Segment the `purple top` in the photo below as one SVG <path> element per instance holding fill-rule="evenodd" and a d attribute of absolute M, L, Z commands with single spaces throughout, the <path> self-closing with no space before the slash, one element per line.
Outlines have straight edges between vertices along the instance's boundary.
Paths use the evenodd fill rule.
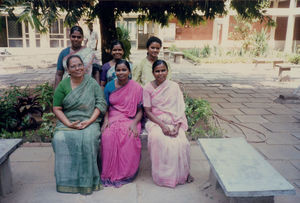
<path fill-rule="evenodd" d="M 109 62 L 105 63 L 102 67 L 102 70 L 100 80 L 103 81 L 107 82 L 107 71 L 111 68 L 109 64 Z"/>

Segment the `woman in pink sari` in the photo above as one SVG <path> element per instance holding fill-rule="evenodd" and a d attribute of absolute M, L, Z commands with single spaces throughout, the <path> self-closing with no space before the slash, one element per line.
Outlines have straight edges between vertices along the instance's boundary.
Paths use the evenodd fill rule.
<path fill-rule="evenodd" d="M 131 182 L 136 177 L 138 170 L 140 160 L 141 144 L 139 136 L 141 129 L 140 121 L 142 117 L 142 106 L 143 88 L 136 82 L 129 79 L 130 71 L 130 64 L 125 60 L 118 60 L 115 66 L 115 70 L 117 78 L 107 84 L 104 90 L 109 109 L 106 113 L 102 129 L 103 133 L 102 136 L 101 147 L 102 169 L 101 179 L 104 186 L 112 186 L 119 187 L 124 184 Z"/>
<path fill-rule="evenodd" d="M 165 61 L 161 60 L 158 60 L 153 63 L 152 70 L 155 80 L 145 85 L 143 95 L 143 104 L 148 120 L 146 124 L 146 129 L 148 133 L 148 151 L 149 151 L 152 164 L 152 176 L 154 181 L 157 185 L 170 187 L 174 188 L 178 184 L 183 184 L 187 182 L 192 182 L 193 178 L 190 174 L 190 144 L 186 137 L 185 132 L 188 128 L 185 112 L 185 105 L 182 93 L 177 83 L 167 80 L 168 71 L 168 67 Z"/>

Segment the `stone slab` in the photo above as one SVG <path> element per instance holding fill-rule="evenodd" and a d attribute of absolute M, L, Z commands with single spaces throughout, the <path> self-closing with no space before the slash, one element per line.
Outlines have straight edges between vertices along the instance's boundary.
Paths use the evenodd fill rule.
<path fill-rule="evenodd" d="M 300 176 L 300 171 L 295 167 L 288 161 L 284 160 L 270 160 L 269 163 L 284 177 L 289 180 L 294 180 L 299 178 Z"/>
<path fill-rule="evenodd" d="M 295 148 L 300 151 L 300 145 L 298 144 L 293 146 L 295 147 Z M 298 143 L 299 143 L 299 142 L 298 141 Z"/>
<path fill-rule="evenodd" d="M 298 132 L 300 131 L 300 127 L 299 123 L 262 123 L 263 126 L 272 132 Z"/>
<path fill-rule="evenodd" d="M 243 115 L 243 112 L 239 111 L 241 110 L 235 109 L 215 109 L 216 112 L 221 115 Z"/>
<path fill-rule="evenodd" d="M 268 138 L 266 142 L 268 144 L 280 144 L 282 145 L 287 144 L 291 145 L 299 143 L 300 145 L 300 140 L 299 140 L 293 136 L 287 133 L 269 133 L 267 134 Z"/>
<path fill-rule="evenodd" d="M 276 123 L 284 123 L 297 122 L 299 121 L 292 116 L 288 115 L 262 115 L 263 117 L 264 118 L 271 122 Z"/>
<path fill-rule="evenodd" d="M 266 109 L 260 108 L 240 108 L 240 110 L 246 114 L 251 115 L 264 115 L 271 114 L 270 112 L 265 110 Z"/>
<path fill-rule="evenodd" d="M 291 160 L 292 165 L 298 169 L 300 172 L 300 160 Z"/>
<path fill-rule="evenodd" d="M 300 132 L 296 132 L 292 133 L 293 136 L 299 139 L 300 139 Z"/>
<path fill-rule="evenodd" d="M 41 161 L 48 161 L 52 158 L 54 157 L 52 147 L 20 147 L 22 148 L 18 148 L 11 156 L 11 162 L 18 161 L 38 162 Z"/>
<path fill-rule="evenodd" d="M 235 97 L 237 98 L 226 98 L 227 101 L 232 103 L 237 102 L 249 102 L 249 98 L 243 97 L 239 98 Z"/>
<path fill-rule="evenodd" d="M 274 160 L 300 160 L 300 152 L 291 145 L 271 145 L 260 143 L 258 144 L 253 144 L 255 147 L 257 149 L 269 159 Z"/>
<path fill-rule="evenodd" d="M 226 138 L 224 139 L 199 139 L 198 141 L 208 160 L 213 171 L 226 195 L 229 197 L 248 197 L 273 196 L 283 194 L 295 194 L 295 188 L 287 181 L 250 145 L 242 138 Z"/>
<path fill-rule="evenodd" d="M 235 108 L 246 107 L 241 103 L 237 103 L 239 102 L 233 103 L 225 102 L 227 103 L 219 103 L 220 106 L 224 108 L 228 108 L 231 109 Z"/>
<path fill-rule="evenodd" d="M 15 151 L 17 147 L 21 144 L 22 140 L 23 139 L 0 139 L 0 164 L 2 164 L 8 157 L 11 153 Z"/>
<path fill-rule="evenodd" d="M 271 108 L 267 109 L 267 110 L 274 114 L 281 115 L 291 115 L 295 114 L 295 112 L 287 108 Z"/>
<path fill-rule="evenodd" d="M 268 121 L 259 115 L 235 115 L 235 116 L 240 122 L 245 123 L 264 123 L 268 122 Z"/>

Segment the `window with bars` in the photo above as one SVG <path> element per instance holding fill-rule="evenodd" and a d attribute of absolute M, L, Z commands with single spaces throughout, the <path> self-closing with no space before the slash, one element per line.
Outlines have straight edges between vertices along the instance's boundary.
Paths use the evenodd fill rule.
<path fill-rule="evenodd" d="M 49 34 L 50 36 L 50 47 L 55 48 L 64 47 L 64 34 L 63 19 L 59 19 L 50 26 Z"/>

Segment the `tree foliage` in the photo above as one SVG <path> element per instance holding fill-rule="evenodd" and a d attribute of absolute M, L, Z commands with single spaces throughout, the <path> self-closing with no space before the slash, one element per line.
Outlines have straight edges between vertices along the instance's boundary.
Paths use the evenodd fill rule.
<path fill-rule="evenodd" d="M 193 25 L 196 25 L 208 19 L 212 19 L 217 16 L 221 16 L 227 14 L 228 10 L 226 6 L 227 0 L 56 0 L 3 0 L 0 9 L 7 12 L 11 17 L 15 17 L 15 8 L 20 6 L 24 9 L 19 16 L 19 20 L 27 22 L 41 32 L 47 32 L 50 24 L 54 22 L 60 17 L 63 12 L 65 13 L 65 25 L 71 26 L 77 23 L 80 18 L 84 16 L 90 21 L 99 16 L 101 31 L 102 52 L 108 49 L 110 41 L 117 38 L 115 22 L 123 13 L 139 12 L 138 22 L 149 21 L 153 21 L 164 26 L 168 24 L 168 20 L 171 16 L 177 18 L 181 24 L 189 23 Z M 230 7 L 235 10 L 244 18 L 257 18 L 264 21 L 264 8 L 269 6 L 271 0 L 230 0 Z M 268 18 L 269 22 L 272 19 Z"/>

